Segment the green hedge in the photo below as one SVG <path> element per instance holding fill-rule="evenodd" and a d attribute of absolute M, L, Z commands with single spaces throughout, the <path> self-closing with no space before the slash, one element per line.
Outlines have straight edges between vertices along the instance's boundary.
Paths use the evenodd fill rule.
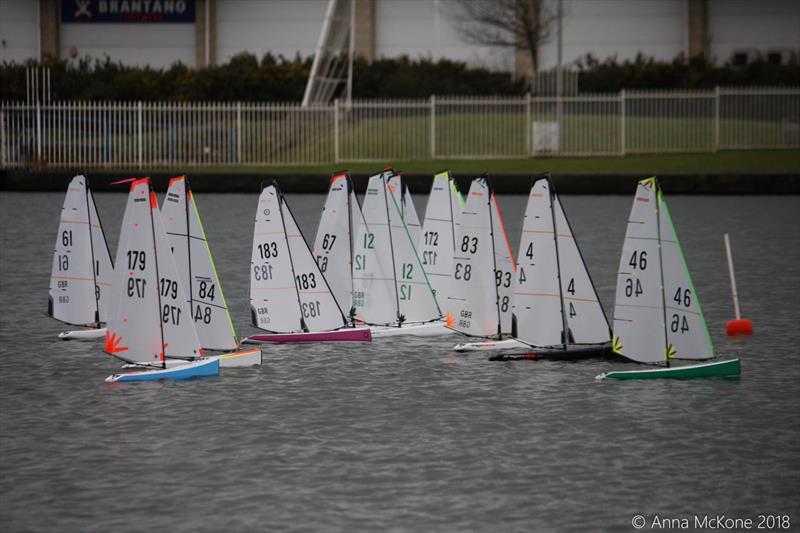
<path fill-rule="evenodd" d="M 233 57 L 227 64 L 194 70 L 179 63 L 164 69 L 124 66 L 107 58 L 103 61 L 86 58 L 78 61 L 52 60 L 43 63 L 7 64 L 0 65 L 0 100 L 18 100 L 26 98 L 26 66 L 50 66 L 53 96 L 55 100 L 158 101 L 297 101 L 302 99 L 311 64 L 311 58 L 289 60 L 268 54 L 260 61 L 252 54 L 244 53 Z M 463 63 L 445 60 L 435 61 L 425 60 L 413 61 L 405 57 L 397 59 L 381 59 L 370 64 L 359 58 L 354 65 L 354 95 L 361 98 L 388 97 L 427 97 L 433 94 L 485 95 L 506 94 L 525 94 L 525 84 L 508 73 L 491 72 L 485 69 L 469 68 Z"/>
<path fill-rule="evenodd" d="M 253 54 L 244 53 L 234 57 L 226 64 L 197 70 L 179 64 L 163 69 L 124 66 L 109 59 L 101 60 L 82 59 L 77 61 L 53 60 L 21 64 L 5 63 L 0 66 L 0 100 L 24 100 L 26 96 L 25 70 L 30 66 L 46 66 L 51 68 L 52 92 L 55 100 L 132 101 L 301 101 L 311 64 L 311 58 L 289 60 L 267 54 L 260 62 Z M 800 85 L 800 65 L 782 66 L 758 63 L 739 68 L 720 66 L 701 60 L 684 61 L 680 56 L 673 61 L 661 62 L 640 56 L 631 61 L 599 60 L 588 56 L 577 62 L 576 67 L 580 72 L 579 84 L 581 92 L 599 92 L 638 89 L 708 88 L 717 85 Z M 521 95 L 527 92 L 526 82 L 510 74 L 469 67 L 464 63 L 446 60 L 414 60 L 402 57 L 397 59 L 381 59 L 370 63 L 358 58 L 354 66 L 354 96 L 358 98 L 426 98 L 432 95 Z"/>
<path fill-rule="evenodd" d="M 671 61 L 657 61 L 639 54 L 635 59 L 622 62 L 612 59 L 601 61 L 589 55 L 577 61 L 575 67 L 579 72 L 579 86 L 581 92 L 616 92 L 622 89 L 695 89 L 712 88 L 716 86 L 800 86 L 800 65 L 774 65 L 763 62 L 757 62 L 741 67 L 734 67 L 730 65 L 718 66 L 701 58 L 694 58 L 689 61 L 680 56 Z"/>

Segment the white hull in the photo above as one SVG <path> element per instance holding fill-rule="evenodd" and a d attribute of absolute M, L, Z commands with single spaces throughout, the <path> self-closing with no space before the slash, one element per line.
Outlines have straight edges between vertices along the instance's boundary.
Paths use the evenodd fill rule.
<path fill-rule="evenodd" d="M 58 337 L 63 340 L 91 340 L 104 338 L 106 334 L 106 328 L 91 328 L 89 329 L 66 331 L 59 334 Z"/>
<path fill-rule="evenodd" d="M 399 327 L 385 326 L 370 326 L 373 338 L 380 338 L 402 336 L 431 337 L 436 336 L 442 336 L 456 333 L 455 331 L 447 327 L 443 321 L 435 321 L 435 322 L 415 324 L 405 324 Z"/>
<path fill-rule="evenodd" d="M 487 340 L 478 342 L 460 343 L 454 346 L 454 350 L 458 352 L 473 352 L 499 350 L 514 352 L 518 351 L 522 353 L 532 351 L 531 346 L 516 339 L 506 339 L 504 340 Z"/>
<path fill-rule="evenodd" d="M 219 359 L 219 364 L 220 368 L 237 368 L 255 366 L 260 366 L 262 363 L 262 354 L 260 349 L 250 349 L 219 355 L 215 355 L 201 358 L 200 360 L 215 359 Z M 166 368 L 175 368 L 187 364 L 187 361 L 179 359 L 166 359 Z M 147 365 L 138 365 L 133 363 L 129 363 L 122 366 L 123 369 L 149 368 Z"/>
<path fill-rule="evenodd" d="M 221 368 L 234 368 L 256 366 L 260 366 L 262 363 L 262 353 L 260 348 L 256 349 L 245 350 L 226 354 L 218 356 Z"/>

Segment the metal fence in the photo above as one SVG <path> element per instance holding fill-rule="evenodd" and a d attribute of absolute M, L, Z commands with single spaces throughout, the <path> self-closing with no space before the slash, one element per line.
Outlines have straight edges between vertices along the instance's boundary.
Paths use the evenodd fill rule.
<path fill-rule="evenodd" d="M 651 153 L 708 152 L 725 149 L 800 148 L 800 88 L 718 89 L 706 91 L 624 91 L 613 94 L 586 94 L 562 97 L 433 97 L 423 100 L 379 100 L 305 107 L 296 104 L 252 103 L 146 103 L 64 102 L 31 104 L 10 102 L 0 103 L 0 163 L 5 167 L 133 168 L 324 163 L 347 161 L 366 161 L 618 155 Z"/>

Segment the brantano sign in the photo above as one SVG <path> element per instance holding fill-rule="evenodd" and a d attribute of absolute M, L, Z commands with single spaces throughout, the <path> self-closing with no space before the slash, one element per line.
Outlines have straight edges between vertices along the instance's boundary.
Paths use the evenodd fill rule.
<path fill-rule="evenodd" d="M 61 0 L 61 23 L 195 23 L 195 0 Z"/>

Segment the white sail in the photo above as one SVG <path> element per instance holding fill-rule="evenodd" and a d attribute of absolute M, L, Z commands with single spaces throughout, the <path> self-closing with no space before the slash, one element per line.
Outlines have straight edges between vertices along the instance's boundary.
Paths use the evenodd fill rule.
<path fill-rule="evenodd" d="M 616 353 L 636 361 L 650 363 L 665 361 L 667 356 L 667 343 L 664 319 L 664 306 L 661 267 L 659 259 L 658 202 L 657 184 L 653 177 L 639 182 L 629 218 L 618 274 L 615 301 L 613 335 L 613 348 Z"/>
<path fill-rule="evenodd" d="M 325 276 L 336 299 L 344 312 L 348 314 L 352 306 L 352 260 L 354 227 L 361 216 L 349 176 L 345 173 L 333 176 L 321 217 L 312 251 L 320 270 Z"/>
<path fill-rule="evenodd" d="M 408 187 L 404 187 L 404 193 L 401 208 L 402 217 L 406 225 L 414 246 L 419 242 L 421 232 L 421 225 L 415 205 Z"/>
<path fill-rule="evenodd" d="M 336 330 L 347 326 L 347 321 L 342 310 L 334 297 L 326 279 L 314 258 L 284 198 L 281 194 L 281 210 L 284 222 L 286 238 L 289 246 L 291 266 L 300 303 L 300 308 L 303 319 L 304 331 L 311 331 L 315 332 Z"/>
<path fill-rule="evenodd" d="M 150 189 L 149 181 L 146 177 L 132 183 L 122 227 L 117 258 L 119 262 L 115 273 L 113 306 L 116 310 L 109 318 L 105 347 L 105 351 L 128 362 L 164 366 L 165 356 L 189 359 L 199 357 L 202 353 L 175 266 L 160 216 L 155 195 Z"/>
<path fill-rule="evenodd" d="M 472 181 L 464 208 L 457 228 L 451 285 L 446 308 L 448 325 L 465 334 L 477 336 L 500 335 L 500 320 L 495 272 L 495 259 L 492 232 L 492 204 L 491 191 L 487 178 L 477 178 Z"/>
<path fill-rule="evenodd" d="M 422 233 L 417 246 L 417 250 L 430 283 L 440 307 L 446 307 L 453 266 L 453 261 L 456 226 L 460 218 L 463 201 L 450 174 L 446 171 L 435 175 L 426 209 Z"/>
<path fill-rule="evenodd" d="M 553 191 L 553 205 L 558 246 L 559 263 L 564 312 L 569 330 L 567 337 L 567 342 L 582 344 L 610 342 L 610 328 L 592 281 L 558 196 Z"/>
<path fill-rule="evenodd" d="M 165 346 L 164 353 L 167 358 L 193 359 L 201 356 L 203 353 L 189 303 L 189 299 L 181 281 L 181 277 L 175 262 L 154 193 L 151 202 L 155 204 L 152 210 L 152 216 L 154 231 L 159 296 L 163 334 Z"/>
<path fill-rule="evenodd" d="M 659 221 L 664 287 L 664 299 L 666 307 L 667 338 L 669 357 L 679 359 L 709 359 L 715 356 L 713 344 L 703 315 L 698 297 L 690 276 L 667 206 L 659 189 Z"/>
<path fill-rule="evenodd" d="M 110 259 L 94 204 L 84 176 L 76 176 L 70 181 L 62 208 L 53 257 L 49 295 L 48 315 L 63 322 L 76 325 L 95 325 L 105 318 L 105 307 L 107 303 L 108 281 L 111 270 Z M 103 313 L 99 312 L 100 298 L 103 303 Z M 98 251 L 94 250 L 94 245 L 98 245 Z"/>
<path fill-rule="evenodd" d="M 421 226 L 415 206 L 409 190 L 402 178 L 401 174 L 388 170 L 387 184 L 395 199 L 400 209 L 400 213 L 415 246 L 419 241 L 421 233 Z"/>
<path fill-rule="evenodd" d="M 292 269 L 281 206 L 281 197 L 274 183 L 263 188 L 260 195 L 255 221 L 251 260 L 250 283 L 250 300 L 253 325 L 264 330 L 281 333 L 302 331 L 301 312 L 295 281 Z"/>
<path fill-rule="evenodd" d="M 386 197 L 388 204 L 388 213 L 391 233 L 392 255 L 395 265 L 394 271 L 396 282 L 396 292 L 399 305 L 399 310 L 403 321 L 408 323 L 425 322 L 441 319 L 442 315 L 416 250 L 414 237 L 404 221 L 402 214 L 402 207 L 397 201 L 397 196 L 389 193 Z M 412 211 L 406 210 L 407 215 Z"/>
<path fill-rule="evenodd" d="M 395 277 L 393 257 L 393 247 L 390 237 L 388 204 L 386 178 L 383 173 L 370 177 L 362 206 L 362 218 L 357 226 L 353 259 L 353 305 L 356 310 L 356 318 L 368 324 L 377 325 L 385 325 L 396 324 L 399 319 L 399 305 Z"/>
<path fill-rule="evenodd" d="M 564 324 L 561 293 L 559 289 L 559 276 L 550 187 L 547 179 L 542 179 L 535 182 L 531 189 L 528 199 L 520 242 L 514 293 L 514 313 L 516 321 L 516 337 L 526 343 L 538 346 L 551 346 L 562 345 L 565 341 L 562 333 Z"/>
<path fill-rule="evenodd" d="M 92 240 L 92 252 L 94 257 L 96 292 L 100 322 L 106 322 L 110 312 L 110 304 L 112 297 L 113 265 L 104 231 L 101 223 L 92 192 L 87 183 L 87 190 L 90 227 Z"/>
<path fill-rule="evenodd" d="M 501 333 L 510 334 L 512 330 L 513 280 L 516 270 L 516 266 L 506 232 L 496 195 L 492 189 L 491 195 L 492 203 L 491 209 L 492 225 L 492 232 L 494 244 L 495 264 L 495 281 L 497 286 L 498 304 L 501 320 Z"/>
<path fill-rule="evenodd" d="M 215 267 L 195 202 L 193 194 L 184 176 L 171 179 L 162 210 L 162 217 L 170 243 L 182 286 L 189 299 L 189 308 L 202 346 L 207 349 L 222 350 L 232 350 L 238 346 L 234 330 L 222 289 Z"/>

